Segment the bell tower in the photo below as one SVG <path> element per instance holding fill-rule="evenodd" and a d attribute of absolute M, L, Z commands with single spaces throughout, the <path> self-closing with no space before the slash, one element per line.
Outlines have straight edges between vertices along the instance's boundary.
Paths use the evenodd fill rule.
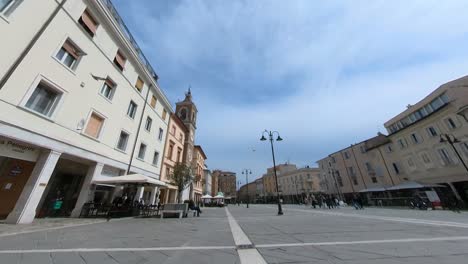
<path fill-rule="evenodd" d="M 185 100 L 176 103 L 176 114 L 184 124 L 188 130 L 188 132 L 185 136 L 184 149 L 185 147 L 184 155 L 183 159 L 186 164 L 190 166 L 193 156 L 194 145 L 194 141 L 196 129 L 196 123 L 198 110 L 197 110 L 196 106 L 192 100 L 192 96 L 190 86 L 188 90 L 185 94 Z"/>

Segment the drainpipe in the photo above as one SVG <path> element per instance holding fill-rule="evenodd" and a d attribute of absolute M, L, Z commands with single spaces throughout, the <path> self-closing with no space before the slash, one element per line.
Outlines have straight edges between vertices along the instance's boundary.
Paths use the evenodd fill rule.
<path fill-rule="evenodd" d="M 142 111 L 140 118 L 139 124 L 136 133 L 136 135 L 133 147 L 130 158 L 126 174 L 129 174 L 131 169 L 133 159 L 136 146 L 141 128 L 142 123 L 145 112 L 146 107 L 150 90 L 151 90 L 152 85 L 149 85 L 148 88 L 145 99 Z"/>
<path fill-rule="evenodd" d="M 388 168 L 387 164 L 383 155 L 381 151 L 380 147 L 376 148 L 378 149 L 380 155 L 385 167 L 388 174 L 390 178 L 391 182 L 393 186 L 395 185 L 394 181 Z"/>
<path fill-rule="evenodd" d="M 44 23 L 39 30 L 30 41 L 23 51 L 22 51 L 20 55 L 15 61 L 8 69 L 6 73 L 4 75 L 0 80 L 0 90 L 2 89 L 25 58 L 51 23 L 58 13 L 63 7 L 67 0 L 62 0 L 62 2 L 58 5 L 54 11 Z"/>

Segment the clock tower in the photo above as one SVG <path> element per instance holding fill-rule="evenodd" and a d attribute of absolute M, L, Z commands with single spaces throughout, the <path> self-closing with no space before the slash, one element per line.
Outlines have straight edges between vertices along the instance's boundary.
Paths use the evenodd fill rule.
<path fill-rule="evenodd" d="M 188 132 L 185 136 L 183 161 L 186 165 L 191 166 L 194 150 L 194 141 L 196 129 L 196 123 L 198 110 L 192 100 L 192 96 L 190 88 L 185 94 L 185 100 L 176 103 L 176 113 L 177 115 L 187 128 Z"/>

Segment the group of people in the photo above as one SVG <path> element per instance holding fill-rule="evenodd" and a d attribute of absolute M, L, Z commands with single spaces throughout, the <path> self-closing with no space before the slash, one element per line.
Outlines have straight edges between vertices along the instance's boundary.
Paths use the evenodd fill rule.
<path fill-rule="evenodd" d="M 326 208 L 331 209 L 338 208 L 342 205 L 344 205 L 344 203 L 339 200 L 336 196 L 328 194 L 320 194 L 316 196 L 315 195 L 311 195 L 310 197 L 305 199 L 305 204 L 307 205 L 311 205 L 314 209 L 318 207 L 319 208 Z M 359 195 L 355 195 L 352 200 L 352 204 L 355 209 L 359 210 L 363 209 L 363 203 L 362 199 Z"/>
<path fill-rule="evenodd" d="M 317 197 L 313 195 L 308 199 L 307 197 L 305 203 L 307 204 L 311 204 L 314 209 L 318 207 L 321 208 L 327 208 L 328 206 L 328 209 L 339 208 L 340 204 L 340 201 L 333 195 L 321 194 L 317 196 Z"/>

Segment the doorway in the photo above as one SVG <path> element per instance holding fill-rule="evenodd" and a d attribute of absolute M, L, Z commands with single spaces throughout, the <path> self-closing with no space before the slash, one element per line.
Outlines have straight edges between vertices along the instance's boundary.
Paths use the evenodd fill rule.
<path fill-rule="evenodd" d="M 4 157 L 0 157 L 0 219 L 6 218 L 10 212 L 14 209 L 15 205 L 35 166 L 35 162 L 27 161 Z"/>

